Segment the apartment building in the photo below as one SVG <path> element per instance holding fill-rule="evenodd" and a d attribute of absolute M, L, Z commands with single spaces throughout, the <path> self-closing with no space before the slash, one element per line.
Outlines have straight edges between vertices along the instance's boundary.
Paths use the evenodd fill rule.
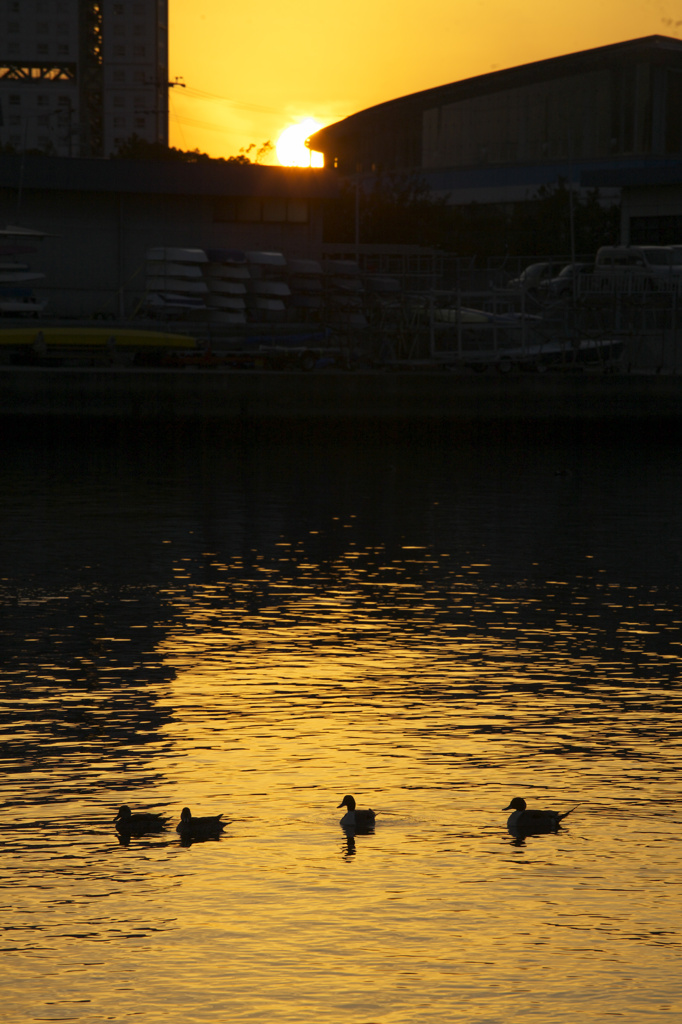
<path fill-rule="evenodd" d="M 109 157 L 132 135 L 167 146 L 168 138 L 168 0 L 0 0 L 0 151 L 37 151 L 60 157 Z"/>

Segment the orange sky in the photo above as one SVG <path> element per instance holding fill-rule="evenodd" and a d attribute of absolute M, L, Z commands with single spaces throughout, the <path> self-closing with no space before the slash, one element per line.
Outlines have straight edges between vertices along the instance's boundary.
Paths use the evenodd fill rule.
<path fill-rule="evenodd" d="M 682 0 L 570 0 L 569 4 L 540 0 L 351 0 L 324 4 L 317 0 L 260 0 L 256 3 L 229 3 L 225 0 L 169 0 L 170 80 L 180 77 L 187 87 L 170 89 L 170 142 L 181 149 L 199 149 L 215 157 L 233 155 L 250 146 L 276 140 L 283 128 L 310 117 L 325 125 L 377 103 L 424 89 L 494 70 L 651 34 L 682 37 Z"/>

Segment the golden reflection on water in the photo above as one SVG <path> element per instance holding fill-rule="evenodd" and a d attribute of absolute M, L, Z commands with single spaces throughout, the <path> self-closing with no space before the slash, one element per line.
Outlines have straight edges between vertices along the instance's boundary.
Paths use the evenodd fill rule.
<path fill-rule="evenodd" d="M 680 472 L 667 454 L 562 452 L 572 471 L 554 476 L 555 451 L 456 456 L 452 451 L 312 450 L 304 471 L 298 447 L 274 453 L 206 451 L 200 466 L 162 449 L 141 464 L 86 461 L 82 449 L 57 451 L 55 472 L 29 458 L 6 466 L 0 590 L 6 658 L 2 691 L 2 944 L 6 999 L 14 1020 L 274 1021 L 494 1022 L 522 1016 L 538 1023 L 681 1018 L 679 820 L 680 690 L 679 523 Z M 562 810 L 579 804 L 559 833 L 513 841 L 502 810 L 514 795 Z M 162 834 L 118 840 L 112 820 L 123 802 L 169 815 L 170 827 Z M 185 804 L 197 815 L 223 813 L 229 824 L 220 839 L 181 846 L 174 827 Z M 344 835 L 337 806 L 347 792 L 378 813 L 372 834 Z"/>

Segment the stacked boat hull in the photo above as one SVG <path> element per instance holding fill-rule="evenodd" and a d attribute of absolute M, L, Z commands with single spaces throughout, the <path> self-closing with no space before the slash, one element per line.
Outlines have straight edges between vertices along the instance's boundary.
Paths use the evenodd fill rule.
<path fill-rule="evenodd" d="M 27 255 L 36 251 L 35 246 L 26 243 L 45 237 L 39 232 L 10 226 L 0 231 L 0 314 L 13 315 L 26 315 L 35 316 L 42 312 L 46 303 L 38 300 L 33 290 L 35 284 L 45 278 L 45 274 L 31 270 L 28 264 L 18 261 L 15 257 Z"/>
<path fill-rule="evenodd" d="M 208 291 L 209 322 L 219 324 L 246 324 L 247 308 L 246 299 L 250 275 L 245 253 L 240 250 L 222 249 L 211 249 L 207 251 L 208 263 L 205 268 Z"/>
<path fill-rule="evenodd" d="M 208 294 L 208 286 L 204 277 L 203 267 L 209 261 L 203 249 L 176 247 L 155 247 L 148 250 L 146 256 L 146 304 L 150 310 L 159 313 L 163 311 L 181 313 L 197 313 L 207 310 L 206 298 Z"/>

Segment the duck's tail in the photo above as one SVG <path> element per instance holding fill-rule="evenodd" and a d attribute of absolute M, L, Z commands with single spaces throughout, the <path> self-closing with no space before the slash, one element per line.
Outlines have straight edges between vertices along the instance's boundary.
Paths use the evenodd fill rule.
<path fill-rule="evenodd" d="M 558 821 L 562 821 L 564 819 L 578 807 L 580 805 L 575 805 L 575 806 L 566 812 L 562 814 L 558 815 Z"/>

